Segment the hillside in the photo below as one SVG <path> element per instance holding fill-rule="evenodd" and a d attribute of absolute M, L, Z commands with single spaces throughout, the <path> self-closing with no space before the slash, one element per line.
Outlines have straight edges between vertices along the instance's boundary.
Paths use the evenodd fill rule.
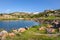
<path fill-rule="evenodd" d="M 15 12 L 7 14 L 7 13 L 4 14 L 0 13 L 0 19 L 13 19 L 26 18 L 47 18 L 47 19 L 51 18 L 55 18 L 59 19 L 60 17 L 60 9 L 56 10 L 45 10 L 42 12 L 38 12 L 37 14 L 25 12 Z"/>

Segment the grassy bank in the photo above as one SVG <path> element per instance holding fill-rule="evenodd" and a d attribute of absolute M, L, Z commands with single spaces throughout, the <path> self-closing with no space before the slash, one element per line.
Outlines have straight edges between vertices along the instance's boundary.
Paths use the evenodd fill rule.
<path fill-rule="evenodd" d="M 8 38 L 5 40 L 60 40 L 60 36 L 55 37 L 53 36 L 50 37 L 45 35 L 34 35 L 27 34 L 23 35 L 17 35 L 13 38 L 6 37 Z"/>
<path fill-rule="evenodd" d="M 18 33 L 14 33 L 17 34 L 13 37 L 11 37 L 7 36 L 6 39 L 7 40 L 60 40 L 60 35 L 52 34 L 47 34 L 46 30 L 41 30 L 41 31 L 37 29 L 41 27 L 40 25 L 38 26 L 34 26 L 30 28 L 29 29 L 29 30 L 24 31 L 26 32 Z"/>

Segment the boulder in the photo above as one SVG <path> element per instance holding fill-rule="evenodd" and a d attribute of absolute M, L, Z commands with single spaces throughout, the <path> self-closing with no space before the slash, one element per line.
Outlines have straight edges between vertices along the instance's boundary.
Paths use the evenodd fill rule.
<path fill-rule="evenodd" d="M 8 37 L 8 32 L 4 30 L 0 32 L 0 34 L 1 40 L 6 40 L 7 35 Z"/>
<path fill-rule="evenodd" d="M 41 27 L 41 28 L 38 29 L 40 30 L 45 30 L 45 27 Z"/>
<path fill-rule="evenodd" d="M 50 33 L 55 33 L 55 29 L 51 28 L 47 28 L 47 32 Z"/>
<path fill-rule="evenodd" d="M 14 33 L 18 33 L 18 31 L 17 30 L 13 30 Z"/>
<path fill-rule="evenodd" d="M 0 31 L 0 37 L 4 36 L 3 35 Z"/>
<path fill-rule="evenodd" d="M 6 36 L 4 37 L 8 36 L 8 32 L 4 30 L 0 32 L 0 36 Z"/>
<path fill-rule="evenodd" d="M 18 32 L 23 32 L 27 30 L 24 28 L 20 28 L 19 27 Z"/>
<path fill-rule="evenodd" d="M 53 26 L 48 24 L 47 27 L 49 28 L 53 27 Z"/>
<path fill-rule="evenodd" d="M 12 39 L 15 35 L 13 32 L 11 33 L 9 33 L 9 37 L 12 37 Z"/>

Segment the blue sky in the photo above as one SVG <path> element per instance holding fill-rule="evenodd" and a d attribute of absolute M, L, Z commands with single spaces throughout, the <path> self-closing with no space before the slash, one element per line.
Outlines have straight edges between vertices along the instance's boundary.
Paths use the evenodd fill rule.
<path fill-rule="evenodd" d="M 54 9 L 52 10 L 56 9 L 60 9 L 60 0 L 0 0 L 0 14 L 2 11 L 2 13 L 6 12 L 4 13 L 17 12 L 41 12 L 41 11 L 49 9 Z"/>

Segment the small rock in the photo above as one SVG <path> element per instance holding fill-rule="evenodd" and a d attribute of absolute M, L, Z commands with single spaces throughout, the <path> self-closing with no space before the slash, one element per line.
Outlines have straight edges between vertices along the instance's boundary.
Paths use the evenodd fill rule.
<path fill-rule="evenodd" d="M 13 32 L 11 33 L 9 33 L 9 37 L 12 37 L 12 39 L 15 35 Z"/>
<path fill-rule="evenodd" d="M 24 28 L 20 28 L 19 27 L 18 32 L 23 32 L 27 30 Z"/>

